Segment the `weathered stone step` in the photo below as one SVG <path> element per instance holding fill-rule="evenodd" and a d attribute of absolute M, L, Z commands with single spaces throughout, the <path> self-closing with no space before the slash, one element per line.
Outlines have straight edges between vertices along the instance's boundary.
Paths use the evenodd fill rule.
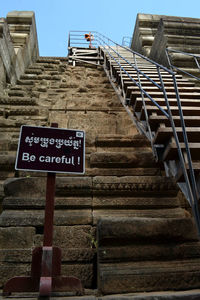
<path fill-rule="evenodd" d="M 22 97 L 26 96 L 26 91 L 15 89 L 17 90 L 11 90 L 8 92 L 8 96 L 13 97 L 13 96 L 16 97 Z"/>
<path fill-rule="evenodd" d="M 23 86 L 29 87 L 30 86 L 34 86 L 35 85 L 35 81 L 33 80 L 29 80 L 27 79 L 23 80 L 19 79 L 18 81 L 17 79 L 17 84 Z"/>
<path fill-rule="evenodd" d="M 122 209 L 127 208 L 134 209 L 159 209 L 176 208 L 180 206 L 180 202 L 178 197 L 160 197 L 160 196 L 152 198 L 152 197 L 131 197 L 122 196 L 124 197 L 112 196 L 107 197 L 101 196 L 89 196 L 79 196 L 55 197 L 55 209 L 68 208 L 88 208 L 92 207 L 96 209 L 109 209 L 113 208 Z M 34 209 L 43 209 L 45 205 L 45 193 L 40 196 L 33 196 L 26 197 L 26 195 L 22 195 L 18 197 L 14 196 L 4 197 L 3 204 L 3 209 Z"/>
<path fill-rule="evenodd" d="M 45 191 L 40 197 L 38 196 L 26 197 L 26 195 L 23 195 L 19 197 L 12 196 L 8 197 L 4 197 L 3 202 L 3 208 L 6 209 L 36 209 L 36 210 L 40 209 L 44 209 L 45 205 Z M 85 208 L 87 209 L 92 207 L 92 196 L 81 196 L 83 197 L 77 196 L 69 196 L 67 197 L 55 197 L 55 209 L 73 209 L 78 208 L 82 209 Z"/>
<path fill-rule="evenodd" d="M 33 108 L 33 106 L 25 106 L 23 105 L 20 109 L 20 105 L 16 106 L 7 106 L 1 107 L 0 111 L 0 115 L 7 116 L 5 117 L 14 116 L 18 116 L 23 115 L 28 116 L 35 115 L 39 115 L 40 111 L 40 109 L 38 108 Z"/>
<path fill-rule="evenodd" d="M 50 57 L 39 57 L 36 62 L 38 64 L 42 64 L 40 63 L 45 64 L 54 64 L 58 65 L 60 63 L 59 60 L 53 57 L 52 58 Z"/>
<path fill-rule="evenodd" d="M 187 290 L 181 291 L 171 291 L 149 292 L 142 292 L 119 294 L 115 294 L 104 296 L 97 296 L 98 293 L 96 289 L 92 289 L 88 288 L 89 289 L 85 289 L 85 293 L 84 296 L 72 296 L 71 292 L 68 293 L 64 292 L 55 293 L 52 299 L 55 300 L 156 300 L 192 300 L 197 300 L 200 295 L 200 290 L 198 289 Z M 20 295 L 22 298 L 26 300 L 28 296 L 28 300 L 37 300 L 37 297 L 38 298 L 36 293 L 16 293 L 16 296 L 12 295 L 13 300 L 18 299 Z M 1 289 L 0 292 L 1 294 Z"/>
<path fill-rule="evenodd" d="M 63 240 L 56 241 L 56 237 L 54 234 L 54 245 L 60 247 L 61 242 L 66 244 L 64 247 L 62 244 L 62 262 L 67 263 L 72 262 L 75 264 L 83 262 L 86 264 L 91 263 L 95 255 L 95 249 L 92 249 L 92 243 L 90 240 L 90 245 L 87 249 L 85 246 L 80 247 L 81 241 L 80 234 L 76 237 L 71 235 L 69 240 L 69 236 L 64 236 L 65 231 L 64 229 L 62 234 Z M 31 251 L 31 247 L 34 247 L 33 242 L 32 244 L 29 249 L 21 249 L 19 243 L 19 239 L 17 245 L 15 249 L 0 249 L 0 264 L 6 260 L 7 260 L 7 263 L 16 263 L 17 261 L 20 263 L 29 263 L 30 266 L 32 260 Z M 71 229 L 71 233 L 77 233 L 73 230 L 75 226 L 70 227 L 57 226 L 57 228 Z M 38 236 L 34 239 L 41 243 L 42 239 Z M 79 239 L 79 248 L 74 247 L 78 241 Z M 18 227 L 22 232 L 25 227 Z M 93 235 L 88 232 L 88 238 Z M 86 239 L 83 234 L 82 239 Z M 70 246 L 67 248 L 63 248 L 67 246 L 66 245 Z M 81 225 L 82 228 L 85 225 Z M 16 249 L 18 245 L 19 249 Z M 11 226 L 11 231 L 13 228 Z M 1 229 L 6 229 L 5 227 Z M 24 232 L 27 234 L 29 232 Z M 92 276 L 94 274 L 89 274 Z M 22 240 L 23 242 L 23 235 Z M 20 274 L 15 273 L 18 275 Z M 80 225 L 76 226 L 77 227 Z M 56 230 L 56 225 L 55 228 Z"/>
<path fill-rule="evenodd" d="M 14 178 L 6 180 L 4 184 L 5 191 L 5 195 L 8 196 L 31 198 L 36 197 L 43 198 L 45 194 L 46 186 L 46 177 L 33 177 L 27 178 Z M 74 196 L 81 195 L 91 195 L 92 185 L 92 178 L 88 177 L 56 177 L 56 196 L 60 197 L 65 196 L 65 197 L 70 194 Z"/>
<path fill-rule="evenodd" d="M 199 288 L 199 279 L 200 273 L 199 269 L 200 263 L 200 259 L 187 259 L 189 260 L 165 261 L 133 262 L 113 264 L 100 264 L 99 271 L 99 281 L 98 285 L 99 289 L 103 294 L 128 293 L 147 291 L 155 291 L 178 290 Z"/>
<path fill-rule="evenodd" d="M 120 224 L 123 228 L 123 224 L 120 219 L 124 217 L 128 218 L 179 218 L 184 218 L 187 214 L 185 210 L 181 208 L 174 208 L 164 209 L 166 208 L 158 209 L 149 209 L 151 208 L 145 209 L 139 209 L 123 208 L 125 209 L 117 208 L 109 208 L 111 209 L 105 208 L 107 209 L 94 209 L 93 212 L 93 222 L 96 226 L 99 220 L 104 219 L 106 218 L 115 220 L 116 219 Z M 124 232 L 124 237 L 125 235 L 125 230 Z M 108 227 L 110 228 L 109 224 Z"/>
<path fill-rule="evenodd" d="M 133 242 L 142 240 L 147 243 L 154 240 L 154 243 L 159 244 L 162 242 L 171 241 L 177 242 L 184 241 L 197 241 L 198 239 L 197 231 L 192 218 L 188 217 L 169 218 L 165 218 L 133 217 L 106 217 L 100 219 L 98 223 L 97 229 L 98 233 L 98 241 L 100 245 L 104 245 L 104 243 L 109 243 L 114 240 L 120 241 L 120 239 Z"/>
<path fill-rule="evenodd" d="M 34 81 L 38 80 L 36 81 L 45 80 L 61 80 L 61 77 L 57 75 L 52 75 L 54 76 L 48 75 L 43 75 L 29 74 L 25 74 L 27 75 L 22 75 L 20 78 L 20 80 L 24 80 L 22 81 L 26 80 L 31 81 L 29 80 L 33 81 L 34 79 Z"/>
<path fill-rule="evenodd" d="M 0 104 L 3 105 L 36 105 L 37 103 L 36 104 L 36 100 L 35 98 L 25 97 L 15 96 L 17 97 L 11 96 L 13 97 L 0 97 Z"/>
<path fill-rule="evenodd" d="M 153 243 L 149 242 L 148 244 L 137 244 L 137 243 L 129 245 L 120 245 L 100 246 L 98 256 L 99 262 L 103 263 L 115 261 L 117 262 L 128 261 L 140 261 L 163 260 L 167 260 L 178 259 L 176 260 L 192 258 L 197 257 L 195 258 L 200 258 L 200 242 L 189 242 L 191 241 L 185 242 L 172 242 L 168 241 L 165 243 Z"/>
<path fill-rule="evenodd" d="M 135 168 L 147 167 L 145 168 L 152 167 L 150 168 L 156 167 L 156 163 L 153 156 L 152 151 L 149 150 L 145 151 L 144 149 L 140 149 L 140 151 L 136 150 L 131 152 L 126 153 L 122 152 L 100 152 L 92 153 L 90 156 L 90 165 L 91 167 L 108 168 L 125 168 L 130 168 L 137 167 Z"/>
<path fill-rule="evenodd" d="M 82 195 L 86 196 L 91 194 L 96 195 L 117 195 L 130 196 L 132 197 L 136 195 L 140 197 L 147 195 L 151 198 L 158 195 L 159 197 L 164 196 L 170 197 L 172 196 L 176 196 L 178 189 L 174 182 L 169 178 L 158 176 L 124 176 L 120 177 L 116 176 L 97 176 L 92 178 L 84 176 L 86 177 L 57 177 L 56 184 L 56 197 L 63 197 L 69 195 Z M 22 197 L 26 196 L 31 198 L 36 197 L 43 197 L 45 194 L 46 178 L 37 178 L 31 177 L 29 178 L 15 178 L 6 180 L 4 185 L 5 191 L 5 195 L 8 197 L 12 196 L 17 197 Z"/>
<path fill-rule="evenodd" d="M 43 226 L 44 224 L 44 210 L 37 210 L 33 209 L 35 210 L 4 210 L 0 216 L 0 226 L 4 227 L 11 226 Z M 59 225 L 57 226 L 66 225 L 85 225 L 92 224 L 92 213 L 91 209 L 79 209 L 74 210 L 70 209 L 65 210 L 61 209 L 63 210 L 55 210 L 54 217 L 54 224 Z"/>
<path fill-rule="evenodd" d="M 146 197 L 134 196 L 130 196 L 128 197 L 124 195 L 125 196 L 119 196 L 115 195 L 117 196 L 93 196 L 93 202 L 92 204 L 95 209 L 105 209 L 117 208 L 121 209 L 125 208 L 136 209 L 151 209 L 176 208 L 180 206 L 180 202 L 178 198 L 179 197 L 170 197 L 164 196 L 162 197 L 158 195 L 157 197 L 150 197 L 148 194 Z"/>
<path fill-rule="evenodd" d="M 86 166 L 84 175 L 87 177 L 89 176 L 93 177 L 98 176 L 126 176 L 127 174 L 130 176 L 159 176 L 161 175 L 161 171 L 159 167 L 155 168 L 97 168 L 99 167 L 91 168 L 88 166 Z M 30 177 L 30 172 L 23 171 L 19 171 L 19 177 L 25 177 L 29 176 Z M 31 177 L 35 177 L 37 176 L 41 177 L 42 172 L 31 172 L 32 176 Z M 64 175 L 58 174 L 57 173 L 57 177 L 61 177 Z M 74 175 L 75 177 L 78 175 Z"/>
<path fill-rule="evenodd" d="M 91 298 L 86 299 L 89 300 L 194 300 L 198 299 L 199 296 L 200 298 L 200 290 L 198 289 L 193 289 L 195 290 L 174 291 L 170 291 L 150 292 L 146 292 L 119 294 L 103 296 Z M 75 298 L 72 300 L 79 300 L 79 298 Z M 31 298 L 30 300 L 36 300 Z M 58 299 L 56 298 L 55 300 L 59 300 L 59 297 Z M 88 297 L 90 296 L 85 296 Z"/>
<path fill-rule="evenodd" d="M 156 168 L 157 167 L 149 168 L 138 168 L 134 167 L 130 168 L 123 167 L 125 168 L 111 168 L 113 167 L 107 168 L 100 168 L 98 167 L 86 168 L 85 175 L 94 177 L 95 176 L 126 176 L 127 174 L 130 176 L 153 176 L 160 175 L 161 173 L 159 166 Z"/>
<path fill-rule="evenodd" d="M 150 146 L 150 142 L 143 136 L 139 134 L 138 134 L 134 136 L 114 135 L 109 134 L 105 135 L 98 135 L 95 140 L 95 145 L 98 147 L 141 147 L 148 147 Z"/>
<path fill-rule="evenodd" d="M 36 75 L 42 74 L 42 71 L 44 70 L 37 68 L 39 69 L 33 68 L 29 68 L 25 70 L 25 74 L 38 74 Z"/>

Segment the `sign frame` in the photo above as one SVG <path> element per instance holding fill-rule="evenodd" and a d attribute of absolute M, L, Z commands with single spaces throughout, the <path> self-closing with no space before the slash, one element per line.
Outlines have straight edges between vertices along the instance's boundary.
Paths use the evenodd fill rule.
<path fill-rule="evenodd" d="M 23 171 L 40 172 L 54 173 L 71 174 L 85 174 L 85 131 L 83 130 L 69 129 L 50 127 L 38 126 L 26 125 L 22 125 L 20 129 L 19 139 L 18 144 L 16 156 L 15 166 L 15 170 Z M 79 152 L 81 151 L 80 163 L 81 171 L 70 171 L 60 170 L 55 168 L 54 170 L 52 169 L 48 170 L 46 167 L 46 169 L 34 168 L 24 168 L 19 166 L 22 162 L 21 152 L 23 151 L 22 138 L 23 133 L 24 135 L 24 128 L 30 128 L 30 130 L 40 129 L 47 132 L 46 130 L 51 131 L 52 129 L 52 133 L 56 131 L 61 134 L 61 131 L 66 133 L 66 138 L 70 137 L 69 136 L 69 133 L 74 134 L 81 133 L 82 137 L 81 136 L 82 143 L 81 148 Z M 67 146 L 62 147 L 66 149 Z M 67 164 L 66 167 L 67 169 Z"/>

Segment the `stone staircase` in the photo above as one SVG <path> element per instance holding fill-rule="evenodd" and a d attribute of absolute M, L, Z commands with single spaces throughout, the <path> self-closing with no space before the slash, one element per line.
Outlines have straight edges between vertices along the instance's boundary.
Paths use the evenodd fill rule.
<path fill-rule="evenodd" d="M 14 85 L 8 85 L 0 99 L 1 106 L 0 115 L 0 151 L 2 212 L 0 216 L 0 285 L 3 286 L 8 279 L 14 276 L 30 275 L 32 249 L 42 245 L 45 197 L 46 174 L 36 172 L 14 171 L 14 165 L 20 126 L 24 124 L 42 126 L 48 126 L 53 122 L 57 122 L 60 128 L 79 129 L 86 131 L 86 171 L 84 176 L 57 175 L 56 184 L 54 229 L 54 245 L 62 248 L 62 275 L 73 275 L 81 279 L 87 295 L 82 299 L 165 299 L 166 295 L 171 299 L 192 299 L 199 296 L 199 291 L 176 294 L 175 290 L 181 291 L 199 288 L 200 262 L 200 244 L 193 218 L 188 205 L 173 179 L 165 176 L 162 165 L 155 161 L 149 141 L 141 134 L 128 116 L 101 66 L 78 65 L 69 65 L 67 58 L 51 57 L 39 57 L 36 62 L 29 65 Z M 185 111 L 190 112 L 185 117 L 186 122 L 191 128 L 191 141 L 194 157 L 198 156 L 199 145 L 195 144 L 199 123 L 198 108 L 199 88 L 195 89 L 194 84 L 177 75 L 177 81 L 181 91 Z M 112 74 L 115 78 L 115 87 L 125 98 L 125 102 L 133 106 L 132 112 L 137 120 L 144 123 L 144 116 L 139 89 L 132 84 L 126 74 L 122 74 L 115 63 L 106 63 L 112 70 Z M 155 135 L 155 143 L 165 143 L 169 145 L 162 154 L 162 159 L 169 159 L 176 154 L 168 121 L 149 102 L 149 114 L 150 125 Z M 137 61 L 143 71 L 158 82 L 158 77 L 154 68 L 142 60 Z M 141 78 L 144 88 L 163 105 L 163 98 L 145 79 Z M 171 80 L 167 73 L 161 72 L 172 103 L 175 103 Z M 178 127 L 180 123 L 179 116 L 175 116 L 175 121 Z M 128 68 L 135 79 L 137 75 Z M 167 295 L 160 291 L 171 291 Z M 105 57 L 105 52 L 98 57 Z M 156 292 L 152 297 L 149 292 Z M 191 98 L 193 105 L 190 107 Z"/>
<path fill-rule="evenodd" d="M 52 122 L 58 122 L 61 128 L 82 129 L 86 131 L 86 172 L 84 176 L 57 176 L 56 187 L 54 245 L 62 247 L 62 274 L 73 275 L 80 278 L 85 288 L 92 289 L 98 288 L 99 293 L 108 294 L 174 289 L 174 283 L 178 290 L 198 287 L 199 265 L 199 242 L 191 215 L 181 204 L 177 187 L 171 179 L 165 177 L 159 165 L 154 160 L 149 142 L 139 134 L 124 110 L 102 69 L 82 66 L 71 67 L 64 58 L 39 58 L 35 64 L 29 67 L 14 86 L 7 90 L 7 95 L 1 99 L 9 105 L 2 105 L 4 112 L 1 118 L 1 134 L 2 180 L 8 178 L 4 183 L 3 211 L 0 217 L 1 245 L 1 284 L 5 283 L 7 279 L 13 276 L 28 275 L 30 271 L 31 249 L 42 244 L 46 174 L 36 172 L 14 171 L 14 162 L 20 124 L 48 125 Z M 177 268 L 176 274 L 172 271 Z"/>

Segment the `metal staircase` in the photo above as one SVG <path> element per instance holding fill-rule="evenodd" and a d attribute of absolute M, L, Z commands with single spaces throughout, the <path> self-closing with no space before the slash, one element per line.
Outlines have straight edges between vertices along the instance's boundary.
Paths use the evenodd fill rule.
<path fill-rule="evenodd" d="M 93 36 L 93 48 L 82 48 L 82 45 L 86 46 L 87 43 L 84 38 L 84 32 L 73 32 L 69 33 L 69 62 L 73 64 L 81 63 L 85 62 L 97 65 L 102 64 L 105 71 L 122 104 L 134 122 L 137 126 L 138 130 L 150 140 L 153 152 L 156 160 L 163 162 L 167 176 L 172 176 L 184 194 L 190 205 L 195 219 L 199 234 L 200 234 L 200 216 L 199 212 L 200 178 L 200 88 L 196 87 L 194 83 L 185 79 L 180 75 L 145 57 L 144 56 L 114 42 L 108 38 L 96 32 L 90 32 Z"/>

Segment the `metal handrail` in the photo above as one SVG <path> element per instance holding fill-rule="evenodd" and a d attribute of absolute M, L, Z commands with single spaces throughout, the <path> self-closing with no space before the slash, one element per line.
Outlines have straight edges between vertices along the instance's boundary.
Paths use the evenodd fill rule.
<path fill-rule="evenodd" d="M 156 147 L 153 140 L 154 136 L 151 130 L 148 118 L 148 109 L 146 106 L 146 102 L 145 97 L 147 97 L 163 114 L 170 122 L 177 148 L 180 162 L 188 192 L 188 200 L 190 204 L 195 218 L 198 231 L 200 236 L 200 216 L 198 206 L 198 202 L 199 198 L 197 185 L 192 163 L 191 155 L 188 140 L 186 128 L 183 115 L 180 97 L 176 79 L 176 74 L 171 70 L 134 51 L 116 43 L 109 38 L 95 31 L 90 31 L 99 47 L 100 51 L 104 51 L 104 68 L 111 81 L 113 80 L 111 63 L 114 62 L 120 67 L 120 74 L 122 74 L 121 69 L 133 83 L 139 88 L 141 93 L 148 133 L 146 131 L 143 126 L 139 126 L 140 130 L 146 135 L 151 142 L 153 153 L 156 154 Z M 186 167 L 184 156 L 180 144 L 170 105 L 164 83 L 161 70 L 162 71 L 167 72 L 171 76 L 175 92 L 181 125 L 189 169 L 189 177 Z M 167 111 L 160 106 L 143 87 L 140 80 L 141 76 L 144 77 L 162 92 L 166 103 Z M 139 69 L 137 62 L 137 58 L 141 58 L 155 67 L 160 80 L 160 85 L 147 75 L 143 71 Z M 134 63 L 130 61 L 119 53 L 119 49 L 125 50 L 134 58 Z M 128 71 L 123 64 L 123 62 L 136 71 L 138 80 L 134 79 L 132 75 Z M 107 61 L 110 65 L 107 71 Z M 121 76 L 121 81 L 123 84 L 123 79 Z M 106 54 L 108 58 L 106 62 Z M 136 125 L 138 125 L 138 121 L 136 121 Z M 71 46 L 71 41 L 69 46 Z M 74 35 L 75 31 L 73 31 Z M 85 31 L 81 31 L 81 33 Z"/>
<path fill-rule="evenodd" d="M 172 62 L 169 52 L 182 54 L 183 55 L 189 56 L 193 58 L 200 73 L 200 65 L 198 61 L 199 58 L 200 60 L 200 55 L 189 53 L 174 49 L 168 48 L 166 48 L 166 54 L 169 65 L 172 70 L 176 70 L 183 73 L 188 76 L 193 78 L 199 81 L 200 81 L 200 77 L 198 77 L 172 64 Z"/>

